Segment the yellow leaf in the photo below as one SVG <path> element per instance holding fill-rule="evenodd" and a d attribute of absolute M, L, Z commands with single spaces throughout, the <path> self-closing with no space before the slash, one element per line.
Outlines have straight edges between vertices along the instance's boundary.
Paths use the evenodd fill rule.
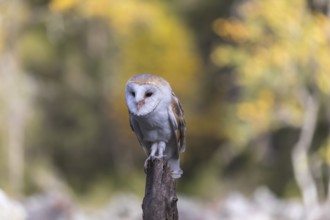
<path fill-rule="evenodd" d="M 74 7 L 78 4 L 79 4 L 80 1 L 78 0 L 52 0 L 49 6 L 50 10 L 53 11 L 65 11 L 70 9 Z"/>
<path fill-rule="evenodd" d="M 327 164 L 330 165 L 330 144 L 328 144 L 327 148 L 326 161 Z"/>
<path fill-rule="evenodd" d="M 330 74 L 325 72 L 321 72 L 318 77 L 317 80 L 318 85 L 321 91 L 327 94 L 330 94 Z"/>

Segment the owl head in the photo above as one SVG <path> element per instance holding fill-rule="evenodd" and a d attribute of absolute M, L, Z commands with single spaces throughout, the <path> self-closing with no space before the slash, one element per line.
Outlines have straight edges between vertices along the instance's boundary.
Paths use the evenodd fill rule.
<path fill-rule="evenodd" d="M 144 116 L 156 110 L 156 109 L 165 108 L 170 105 L 171 101 L 171 97 L 172 90 L 169 83 L 164 79 L 158 76 L 153 75 L 149 74 L 140 74 L 134 76 L 129 79 L 126 85 L 126 103 L 131 114 L 138 116 Z"/>

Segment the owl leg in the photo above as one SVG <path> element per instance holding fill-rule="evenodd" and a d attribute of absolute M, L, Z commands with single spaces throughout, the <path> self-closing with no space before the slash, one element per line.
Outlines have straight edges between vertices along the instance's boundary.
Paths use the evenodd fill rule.
<path fill-rule="evenodd" d="M 157 151 L 157 145 L 158 145 L 157 143 L 153 143 L 151 147 L 151 152 L 147 159 L 145 160 L 144 164 L 144 168 L 145 172 L 146 172 L 148 164 L 148 161 L 153 158 L 154 158 Z"/>
<path fill-rule="evenodd" d="M 159 159 L 164 157 L 165 156 L 167 155 L 164 155 L 164 153 L 166 146 L 165 142 L 162 141 L 158 143 L 158 156 L 154 156 Z"/>
<path fill-rule="evenodd" d="M 151 152 L 148 158 L 151 157 L 155 157 L 155 156 L 157 149 L 157 143 L 153 143 L 151 148 Z"/>

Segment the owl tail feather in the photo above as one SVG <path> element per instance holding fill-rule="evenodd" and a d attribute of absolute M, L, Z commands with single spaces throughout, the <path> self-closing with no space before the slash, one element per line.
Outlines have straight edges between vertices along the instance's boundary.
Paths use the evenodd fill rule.
<path fill-rule="evenodd" d="M 168 161 L 172 172 L 172 178 L 177 179 L 178 179 L 182 176 L 183 172 L 180 167 L 180 163 L 179 159 L 171 159 Z"/>

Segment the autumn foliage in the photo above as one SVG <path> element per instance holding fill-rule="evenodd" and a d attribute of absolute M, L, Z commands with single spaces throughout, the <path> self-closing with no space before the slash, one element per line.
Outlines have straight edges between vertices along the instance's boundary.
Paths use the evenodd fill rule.
<path fill-rule="evenodd" d="M 224 194 L 230 189 L 240 189 L 248 193 L 258 185 L 267 185 L 280 196 L 300 196 L 294 176 L 291 153 L 303 135 L 304 126 L 312 130 L 305 160 L 316 170 L 320 171 L 314 179 L 319 184 L 319 194 L 325 198 L 328 191 L 326 184 L 329 179 L 328 169 L 330 161 L 330 103 L 330 20 L 324 10 L 313 10 L 308 0 L 275 0 L 221 1 L 216 0 L 204 1 L 80 0 L 13 0 L 0 2 L 0 123 L 0 189 L 30 193 L 49 190 L 43 180 L 62 182 L 76 194 L 99 198 L 120 190 L 125 190 L 142 193 L 144 183 L 143 163 L 145 156 L 129 127 L 127 109 L 124 102 L 124 87 L 127 79 L 136 73 L 152 73 L 167 78 L 183 104 L 187 126 L 187 149 L 182 158 L 184 175 L 177 191 L 210 197 Z M 313 126 L 308 126 L 306 118 L 309 107 L 308 100 L 315 104 L 316 113 Z"/>

